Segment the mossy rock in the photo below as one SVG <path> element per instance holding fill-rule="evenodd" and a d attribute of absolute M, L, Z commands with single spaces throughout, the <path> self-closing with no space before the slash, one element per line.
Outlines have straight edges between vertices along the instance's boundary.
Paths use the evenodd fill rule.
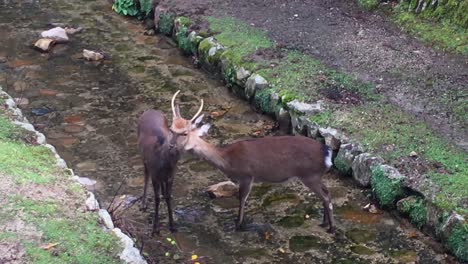
<path fill-rule="evenodd" d="M 415 225 L 419 228 L 422 228 L 427 222 L 428 215 L 428 211 L 424 199 L 420 197 L 411 196 L 401 200 L 397 202 L 397 210 L 404 214 L 409 216 L 411 223 Z"/>
<path fill-rule="evenodd" d="M 465 224 L 457 224 L 453 229 L 447 241 L 447 246 L 454 255 L 458 257 L 461 261 L 468 261 L 468 223 L 463 223 Z"/>
<path fill-rule="evenodd" d="M 167 35 L 171 35 L 173 30 L 174 24 L 174 15 L 172 14 L 167 13 L 165 14 L 161 14 L 160 17 L 158 28 L 159 32 L 162 34 Z"/>
<path fill-rule="evenodd" d="M 275 114 L 274 109 L 271 108 L 271 99 L 270 95 L 273 91 L 269 89 L 259 89 L 261 90 L 257 90 L 254 96 L 254 98 L 255 106 L 262 112 L 266 114 Z"/>
<path fill-rule="evenodd" d="M 371 167 L 371 182 L 372 190 L 378 201 L 381 206 L 386 207 L 393 207 L 396 201 L 404 195 L 404 191 L 402 185 L 402 178 L 392 177 L 385 168 L 389 166 L 381 165 Z"/>
<path fill-rule="evenodd" d="M 375 251 L 365 246 L 361 245 L 354 245 L 350 248 L 353 253 L 360 255 L 371 255 L 375 254 Z"/>
<path fill-rule="evenodd" d="M 211 37 L 205 39 L 201 41 L 198 47 L 198 53 L 202 64 L 210 70 L 215 71 L 219 71 L 220 69 L 221 59 L 221 55 L 224 51 L 224 47 L 217 43 L 215 39 Z"/>

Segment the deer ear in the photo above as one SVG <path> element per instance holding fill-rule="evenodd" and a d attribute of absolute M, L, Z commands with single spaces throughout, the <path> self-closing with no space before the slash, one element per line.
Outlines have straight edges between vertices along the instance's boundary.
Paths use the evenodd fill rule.
<path fill-rule="evenodd" d="M 192 124 L 192 129 L 196 128 L 198 125 L 202 120 L 204 116 L 204 114 L 200 115 Z"/>
<path fill-rule="evenodd" d="M 211 124 L 204 124 L 204 125 L 200 127 L 197 131 L 197 135 L 200 137 L 201 137 L 207 134 L 211 126 Z"/>

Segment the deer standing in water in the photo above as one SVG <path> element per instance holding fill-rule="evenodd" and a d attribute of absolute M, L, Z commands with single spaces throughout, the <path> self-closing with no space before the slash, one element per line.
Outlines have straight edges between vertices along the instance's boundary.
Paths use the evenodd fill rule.
<path fill-rule="evenodd" d="M 323 203 L 324 213 L 322 227 L 329 226 L 328 232 L 333 233 L 335 229 L 330 192 L 322 182 L 322 178 L 332 165 L 331 157 L 332 152 L 329 147 L 307 137 L 297 136 L 266 137 L 257 139 L 239 141 L 221 148 L 215 146 L 204 141 L 201 137 L 207 133 L 210 125 L 206 124 L 198 128 L 192 124 L 199 112 L 189 121 L 180 117 L 177 121 L 172 123 L 171 131 L 181 136 L 177 142 L 185 151 L 191 151 L 208 162 L 215 167 L 219 169 L 233 181 L 239 184 L 239 196 L 240 204 L 236 226 L 237 230 L 242 227 L 244 216 L 244 207 L 254 182 L 282 183 L 294 178 L 298 179 L 313 192 L 320 197 Z M 204 104 L 202 99 L 200 110 Z M 202 116 L 196 120 L 201 121 Z"/>
<path fill-rule="evenodd" d="M 172 132 L 168 127 L 167 120 L 162 112 L 150 109 L 144 112 L 140 117 L 138 124 L 138 145 L 143 158 L 144 166 L 144 188 L 141 207 L 145 211 L 147 207 L 147 186 L 149 177 L 151 177 L 155 199 L 155 213 L 153 223 L 152 235 L 159 234 L 159 215 L 160 191 L 163 197 L 166 201 L 168 211 L 169 223 L 169 227 L 172 232 L 176 230 L 174 223 L 171 202 L 172 185 L 176 169 L 176 165 L 180 156 L 180 147 L 176 144 L 178 135 Z M 178 106 L 174 108 L 174 101 L 178 93 L 173 96 L 171 103 L 173 114 L 173 123 L 184 124 L 192 124 L 196 116 L 202 111 L 202 106 L 193 119 L 189 121 L 180 118 L 180 112 Z"/>

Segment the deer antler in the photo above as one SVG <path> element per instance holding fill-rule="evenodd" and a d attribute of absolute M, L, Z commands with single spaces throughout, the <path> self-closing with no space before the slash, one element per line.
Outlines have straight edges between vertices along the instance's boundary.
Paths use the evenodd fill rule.
<path fill-rule="evenodd" d="M 198 116 L 201 112 L 203 108 L 204 103 L 202 98 L 201 100 L 201 105 L 198 111 L 193 117 L 190 121 L 192 123 Z"/>
<path fill-rule="evenodd" d="M 171 106 L 174 118 L 175 117 L 179 117 L 176 112 L 175 105 L 175 100 L 180 91 L 179 89 L 173 96 L 171 102 Z"/>

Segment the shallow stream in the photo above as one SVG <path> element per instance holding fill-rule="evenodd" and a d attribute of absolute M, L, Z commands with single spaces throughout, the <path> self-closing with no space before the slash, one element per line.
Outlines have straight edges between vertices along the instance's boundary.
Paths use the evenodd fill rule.
<path fill-rule="evenodd" d="M 136 120 L 145 109 L 154 108 L 170 113 L 170 98 L 177 89 L 183 90 L 180 99 L 183 116 L 191 116 L 198 107 L 199 98 L 205 99 L 205 116 L 214 124 L 208 139 L 212 143 L 222 145 L 239 139 L 268 134 L 274 123 L 271 119 L 254 112 L 249 105 L 229 92 L 220 81 L 193 67 L 190 58 L 183 57 L 170 40 L 160 36 L 148 36 L 140 22 L 119 16 L 112 12 L 110 3 L 104 0 L 92 1 L 79 0 L 73 1 L 12 1 L 4 0 L 0 5 L 0 84 L 14 97 L 18 98 L 23 110 L 38 129 L 42 131 L 77 175 L 98 181 L 92 188 L 102 205 L 108 206 L 110 202 L 129 201 L 142 195 L 143 169 L 136 145 Z M 257 185 L 248 201 L 247 212 L 249 231 L 235 232 L 234 225 L 238 204 L 236 198 L 211 199 L 203 192 L 207 186 L 227 179 L 220 172 L 189 155 L 185 155 L 180 163 L 173 190 L 176 222 L 179 232 L 172 235 L 167 228 L 165 204 L 161 203 L 163 229 L 160 237 L 150 238 L 153 209 L 141 213 L 136 205 L 120 212 L 120 226 L 131 233 L 150 261 L 157 263 L 192 263 L 191 256 L 196 254 L 200 263 L 445 263 L 452 259 L 441 252 L 439 245 L 415 229 L 408 223 L 385 212 L 369 213 L 360 209 L 369 202 L 366 191 L 355 187 L 349 179 L 333 174 L 326 175 L 326 184 L 330 187 L 335 207 L 338 232 L 334 237 L 318 226 L 322 218 L 321 202 L 298 182 L 281 186 Z M 84 28 L 82 32 L 70 36 L 70 43 L 56 45 L 50 53 L 43 53 L 31 48 L 41 31 L 51 28 L 52 23 Z M 102 62 L 87 62 L 81 56 L 83 49 L 102 51 L 109 57 Z M 176 240 L 174 246 L 167 238 Z"/>

